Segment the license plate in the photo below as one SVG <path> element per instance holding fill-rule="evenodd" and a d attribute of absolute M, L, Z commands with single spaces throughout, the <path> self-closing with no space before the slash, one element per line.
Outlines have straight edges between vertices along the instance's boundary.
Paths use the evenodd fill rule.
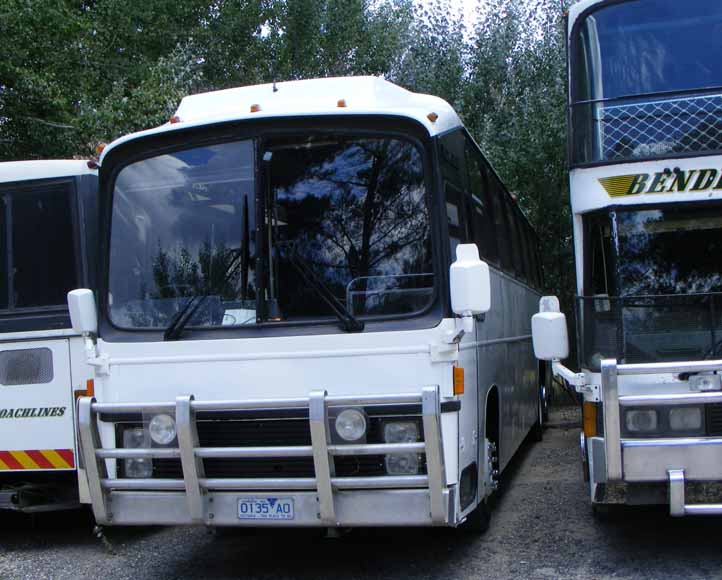
<path fill-rule="evenodd" d="M 256 497 L 238 499 L 238 519 L 263 520 L 294 520 L 294 504 L 292 498 Z"/>

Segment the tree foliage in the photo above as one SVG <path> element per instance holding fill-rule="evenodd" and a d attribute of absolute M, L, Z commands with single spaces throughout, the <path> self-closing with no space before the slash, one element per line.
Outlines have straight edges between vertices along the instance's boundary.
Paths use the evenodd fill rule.
<path fill-rule="evenodd" d="M 89 155 L 95 143 L 166 122 L 184 94 L 278 80 L 361 74 L 382 75 L 410 89 L 440 95 L 453 105 L 534 223 L 542 241 L 548 288 L 561 293 L 565 304 L 570 305 L 573 285 L 572 251 L 565 162 L 565 55 L 561 0 L 479 0 L 476 21 L 472 23 L 447 0 L 261 0 L 148 0 L 139 3 L 122 0 L 0 0 L 0 160 Z"/>

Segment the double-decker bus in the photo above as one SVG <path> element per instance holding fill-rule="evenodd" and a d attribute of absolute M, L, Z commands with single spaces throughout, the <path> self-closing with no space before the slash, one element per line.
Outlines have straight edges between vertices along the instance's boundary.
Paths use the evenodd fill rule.
<path fill-rule="evenodd" d="M 83 338 L 72 330 L 66 296 L 67 292 L 80 284 L 92 286 L 95 266 L 97 171 L 81 160 L 43 160 L 0 163 L 0 509 L 32 513 L 80 506 L 80 499 L 87 500 L 86 489 L 79 486 L 75 416 L 75 395 L 86 394 L 93 375 L 87 364 Z"/>
<path fill-rule="evenodd" d="M 449 105 L 436 97 L 414 94 L 379 78 L 357 77 L 286 82 L 225 90 L 185 97 L 169 124 L 118 139 L 104 150 L 100 163 L 100 261 L 97 303 L 91 291 L 77 290 L 68 295 L 75 328 L 92 342 L 89 362 L 95 367 L 95 396 L 79 400 L 79 428 L 93 513 L 100 524 L 202 524 L 210 526 L 313 526 L 324 527 L 436 525 L 485 529 L 489 515 L 486 500 L 497 484 L 497 477 L 529 432 L 539 433 L 539 374 L 531 343 L 530 320 L 539 298 L 540 273 L 535 233 Z"/>
<path fill-rule="evenodd" d="M 719 59 L 719 35 L 722 30 L 722 4 L 715 0 L 650 0 L 590 1 L 576 3 L 569 12 L 569 155 L 578 296 L 577 304 L 579 375 L 554 362 L 555 369 L 584 393 L 582 449 L 593 505 L 668 503 L 672 515 L 722 513 L 718 483 L 722 478 L 722 258 L 722 66 Z M 539 345 L 545 359 L 565 356 L 564 334 L 554 301 L 548 301 L 538 317 Z"/>

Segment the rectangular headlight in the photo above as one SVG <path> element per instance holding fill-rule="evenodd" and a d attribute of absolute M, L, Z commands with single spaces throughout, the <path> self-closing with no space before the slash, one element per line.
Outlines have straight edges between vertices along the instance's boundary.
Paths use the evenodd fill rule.
<path fill-rule="evenodd" d="M 703 415 L 702 408 L 698 407 L 681 407 L 671 409 L 669 413 L 669 426 L 672 431 L 697 431 L 701 429 L 703 424 Z"/>
<path fill-rule="evenodd" d="M 625 414 L 625 422 L 626 430 L 631 433 L 648 433 L 656 431 L 658 427 L 658 415 L 656 410 L 652 409 L 637 409 L 633 410 L 627 410 Z"/>
<path fill-rule="evenodd" d="M 419 427 L 417 421 L 391 421 L 383 423 L 383 438 L 385 443 L 411 443 L 419 441 Z M 385 461 L 386 472 L 390 475 L 416 475 L 419 471 L 419 455 L 416 453 L 399 453 L 395 454 L 386 454 Z"/>
<path fill-rule="evenodd" d="M 124 477 L 133 479 L 148 478 L 152 477 L 153 467 L 151 458 L 135 458 L 122 460 Z M 146 430 L 141 427 L 132 427 L 123 430 L 123 447 L 127 449 L 150 447 L 148 434 Z"/>

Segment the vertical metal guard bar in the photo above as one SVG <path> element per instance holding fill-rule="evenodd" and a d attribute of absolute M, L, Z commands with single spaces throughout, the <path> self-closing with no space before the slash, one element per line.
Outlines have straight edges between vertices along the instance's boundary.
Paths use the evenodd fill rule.
<path fill-rule="evenodd" d="M 685 481 L 684 470 L 676 470 L 668 470 L 669 488 L 669 495 L 670 515 L 673 517 L 681 517 L 685 515 Z"/>
<path fill-rule="evenodd" d="M 623 476 L 620 435 L 620 413 L 618 389 L 618 381 L 617 362 L 613 359 L 604 359 L 601 364 L 602 395 L 604 418 L 604 432 L 607 478 L 611 481 L 620 481 Z"/>
<path fill-rule="evenodd" d="M 446 516 L 446 509 L 444 504 L 443 491 L 445 480 L 445 474 L 440 419 L 440 398 L 438 386 L 423 387 L 422 396 L 423 429 L 426 448 L 426 459 L 430 498 L 430 510 L 432 522 L 436 524 L 444 523 Z"/>
<path fill-rule="evenodd" d="M 204 516 L 204 507 L 202 493 L 199 482 L 199 478 L 204 478 L 203 460 L 195 457 L 195 448 L 199 446 L 199 442 L 194 413 L 191 406 L 193 395 L 176 397 L 176 416 L 177 434 L 189 513 L 193 521 L 197 523 L 203 522 Z"/>
<path fill-rule="evenodd" d="M 326 391 L 314 391 L 310 393 L 309 412 L 310 429 L 313 452 L 313 456 L 318 497 L 320 518 L 323 523 L 330 526 L 337 526 L 331 478 L 334 471 L 333 458 L 329 456 L 328 447 L 329 440 L 328 435 L 328 416 L 326 404 Z"/>
<path fill-rule="evenodd" d="M 97 424 L 92 408 L 95 398 L 89 397 L 83 397 L 78 399 L 78 427 L 80 439 L 80 443 L 92 506 L 96 521 L 101 524 L 108 523 L 109 519 L 105 493 L 101 486 L 101 479 L 107 479 L 105 460 L 98 461 L 95 451 L 101 447 L 100 439 L 97 429 Z"/>

